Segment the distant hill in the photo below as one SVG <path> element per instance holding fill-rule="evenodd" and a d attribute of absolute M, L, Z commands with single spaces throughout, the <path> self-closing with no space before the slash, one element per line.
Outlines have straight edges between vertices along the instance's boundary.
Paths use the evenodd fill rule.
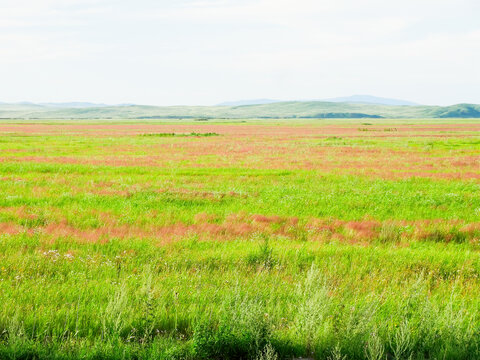
<path fill-rule="evenodd" d="M 39 105 L 50 107 L 67 108 L 79 108 L 98 107 L 103 107 L 108 106 L 110 105 L 85 102 L 64 102 L 62 103 L 39 103 Z"/>
<path fill-rule="evenodd" d="M 254 99 L 252 100 L 246 100 L 234 101 L 224 102 L 217 105 L 220 106 L 241 106 L 250 105 L 267 104 L 279 102 L 281 102 L 280 100 L 266 99 Z"/>
<path fill-rule="evenodd" d="M 386 105 L 411 106 L 420 105 L 413 102 L 403 100 L 379 97 L 368 95 L 352 95 L 354 96 L 343 97 L 339 97 L 327 99 L 317 100 L 297 100 L 295 101 L 302 102 L 320 101 L 325 102 L 346 103 L 363 104 Z M 251 100 L 246 100 L 224 102 L 217 105 L 219 106 L 236 106 L 253 105 L 268 104 L 282 102 L 284 102 L 280 100 L 268 99 L 255 99 Z"/>
<path fill-rule="evenodd" d="M 307 119 L 322 118 L 480 118 L 480 105 L 470 104 L 461 104 L 443 107 L 439 106 L 378 105 L 374 104 L 316 101 L 301 102 L 296 101 L 234 106 L 151 106 L 139 105 L 121 106 L 67 107 L 60 107 L 31 104 L 0 104 L 0 118 L 9 119 L 129 119 L 189 119 L 228 118 L 237 119 L 262 118 L 269 119 L 288 118 L 292 119 L 299 118 Z"/>
<path fill-rule="evenodd" d="M 387 98 L 379 97 L 368 95 L 354 95 L 347 97 L 341 97 L 326 99 L 323 101 L 332 102 L 343 102 L 347 103 L 368 104 L 385 105 L 408 106 L 413 106 L 420 105 L 413 102 L 403 100 Z"/>
<path fill-rule="evenodd" d="M 436 112 L 436 116 L 440 118 L 480 118 L 480 106 L 472 104 L 459 104 L 454 106 L 445 107 L 440 109 Z"/>

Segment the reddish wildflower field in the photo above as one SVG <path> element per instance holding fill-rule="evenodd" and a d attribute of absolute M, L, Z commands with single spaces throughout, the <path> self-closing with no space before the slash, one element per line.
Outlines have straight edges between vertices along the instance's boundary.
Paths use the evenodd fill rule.
<path fill-rule="evenodd" d="M 368 186 L 381 183 L 392 196 L 389 201 L 401 199 L 415 202 L 415 196 L 430 195 L 423 190 L 414 193 L 410 187 L 404 195 L 398 187 L 405 188 L 405 182 L 416 182 L 423 186 L 441 187 L 451 181 L 457 186 L 478 184 L 480 177 L 480 123 L 389 124 L 347 123 L 294 125 L 284 123 L 218 124 L 127 124 L 121 123 L 85 124 L 74 123 L 5 123 L 0 126 L 2 176 L 0 180 L 7 198 L 21 190 L 29 194 L 30 200 L 43 198 L 54 199 L 63 193 L 74 199 L 88 195 L 97 199 L 131 202 L 147 194 L 167 204 L 168 211 L 159 207 L 148 207 L 145 212 L 127 217 L 118 208 L 92 207 L 82 212 L 52 204 L 46 207 L 24 205 L 0 207 L 2 231 L 9 234 L 40 233 L 55 238 L 70 237 L 87 241 L 107 241 L 112 238 L 150 238 L 159 243 L 193 235 L 209 238 L 226 239 L 244 238 L 256 233 L 328 241 L 334 239 L 351 243 L 364 243 L 379 239 L 386 230 L 401 232 L 401 236 L 394 236 L 399 241 L 404 238 L 417 240 L 430 237 L 429 232 L 438 230 L 435 221 L 439 221 L 446 238 L 452 231 L 473 242 L 477 241 L 478 223 L 474 219 L 480 209 L 472 208 L 467 219 L 449 213 L 449 202 L 439 200 L 422 211 L 428 218 L 414 215 L 417 211 L 410 209 L 408 219 L 397 215 L 390 205 L 377 214 L 368 209 L 380 206 L 369 199 Z M 281 201 L 283 196 L 311 196 L 312 206 L 299 212 L 285 210 L 290 207 L 302 206 L 301 200 L 275 211 L 274 202 L 260 207 L 256 204 L 270 201 L 264 197 L 272 189 L 276 190 L 275 199 Z M 339 204 L 346 201 L 349 209 L 356 197 L 361 197 L 363 208 L 353 216 L 351 211 L 330 210 L 317 196 L 318 191 L 331 191 L 333 183 Z M 458 195 L 466 201 L 477 201 L 473 193 Z M 348 183 L 353 179 L 364 182 L 356 185 Z M 125 180 L 125 172 L 134 176 Z M 58 170 L 44 172 L 51 166 Z M 268 172 L 256 176 L 255 171 Z M 342 189 L 342 181 L 348 184 Z"/>
<path fill-rule="evenodd" d="M 217 124 L 213 125 L 153 124 L 81 124 L 9 124 L 0 125 L 0 133 L 14 138 L 25 137 L 27 143 L 35 142 L 38 136 L 55 139 L 57 146 L 34 144 L 27 147 L 24 141 L 2 150 L 1 162 L 77 164 L 98 166 L 180 168 L 228 168 L 306 170 L 392 179 L 416 177 L 446 179 L 478 179 L 480 175 L 480 158 L 478 151 L 479 124 L 427 124 L 365 125 L 361 123 L 352 125 L 269 125 Z M 213 137 L 181 136 L 191 134 L 211 133 L 219 135 Z M 82 146 L 83 140 L 88 137 L 90 142 L 88 149 Z M 59 146 L 68 146 L 68 151 L 59 151 Z M 166 134 L 178 134 L 170 137 L 156 136 Z"/>

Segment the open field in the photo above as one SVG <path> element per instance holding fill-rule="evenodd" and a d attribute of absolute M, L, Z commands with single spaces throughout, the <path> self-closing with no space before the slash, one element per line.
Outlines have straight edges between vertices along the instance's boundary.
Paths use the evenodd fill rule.
<path fill-rule="evenodd" d="M 300 356 L 321 359 L 480 359 L 480 120 L 406 120 L 360 119 L 356 120 L 267 121 L 253 120 L 191 122 L 71 121 L 28 122 L 24 120 L 0 121 L 0 359 L 289 359 Z"/>

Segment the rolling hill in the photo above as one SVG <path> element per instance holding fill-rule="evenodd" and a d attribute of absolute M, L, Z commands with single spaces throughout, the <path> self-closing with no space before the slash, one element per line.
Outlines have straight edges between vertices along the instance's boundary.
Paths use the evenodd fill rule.
<path fill-rule="evenodd" d="M 480 118 L 480 105 L 470 104 L 461 104 L 449 106 L 426 106 L 384 105 L 315 101 L 301 102 L 297 101 L 233 106 L 162 106 L 128 105 L 80 107 L 63 107 L 35 104 L 0 104 L 0 118 L 7 119 L 165 119 L 228 118 L 237 119 L 260 118 L 302 118 L 306 119 L 315 118 Z"/>
<path fill-rule="evenodd" d="M 409 101 L 397 99 L 387 98 L 368 95 L 352 95 L 354 96 L 332 98 L 323 100 L 329 102 L 353 103 L 362 104 L 390 105 L 396 105 L 415 106 L 420 104 Z"/>

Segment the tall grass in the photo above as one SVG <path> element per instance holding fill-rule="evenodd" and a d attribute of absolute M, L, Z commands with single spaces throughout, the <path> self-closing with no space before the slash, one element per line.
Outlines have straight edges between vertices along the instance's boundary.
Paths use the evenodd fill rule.
<path fill-rule="evenodd" d="M 469 359 L 478 356 L 479 334 L 479 264 L 476 254 L 465 245 L 444 246 L 433 243 L 416 248 L 399 249 L 391 244 L 368 248 L 337 244 L 319 246 L 314 243 L 271 238 L 268 242 L 269 267 L 262 262 L 252 262 L 252 254 L 262 254 L 266 240 L 217 243 L 209 241 L 182 241 L 160 249 L 149 243 L 140 241 L 132 253 L 130 241 L 85 245 L 63 241 L 49 244 L 40 240 L 35 244 L 26 238 L 4 237 L 2 241 L 7 248 L 2 257 L 0 324 L 0 354 L 12 358 L 77 358 L 82 354 L 92 358 L 177 358 L 210 359 L 314 357 L 318 359 L 441 358 Z M 121 270 L 117 271 L 116 258 L 123 257 Z M 64 256 L 67 249 L 75 254 L 73 259 Z M 448 264 L 449 271 L 439 270 Z"/>

